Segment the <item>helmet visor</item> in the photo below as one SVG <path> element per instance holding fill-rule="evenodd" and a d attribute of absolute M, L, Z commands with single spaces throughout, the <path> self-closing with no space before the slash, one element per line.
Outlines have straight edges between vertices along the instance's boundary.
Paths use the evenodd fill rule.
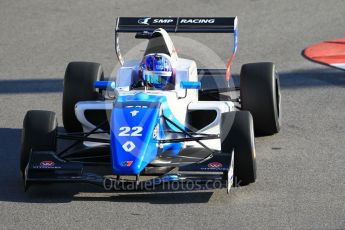
<path fill-rule="evenodd" d="M 144 70 L 143 72 L 143 76 L 144 80 L 148 82 L 149 83 L 159 86 L 164 86 L 168 83 L 171 76 L 172 76 L 172 72 L 168 71 L 150 71 Z"/>

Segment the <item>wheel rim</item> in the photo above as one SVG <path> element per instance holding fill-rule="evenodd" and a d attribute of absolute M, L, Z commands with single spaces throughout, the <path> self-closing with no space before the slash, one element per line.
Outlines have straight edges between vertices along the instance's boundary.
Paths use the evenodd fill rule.
<path fill-rule="evenodd" d="M 280 87 L 278 74 L 276 72 L 276 102 L 277 116 L 278 124 L 280 124 L 281 106 L 281 98 Z"/>

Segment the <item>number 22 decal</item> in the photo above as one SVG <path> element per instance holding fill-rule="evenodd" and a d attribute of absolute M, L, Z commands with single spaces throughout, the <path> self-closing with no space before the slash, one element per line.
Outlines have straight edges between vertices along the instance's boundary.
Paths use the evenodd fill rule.
<path fill-rule="evenodd" d="M 143 128 L 139 126 L 135 126 L 131 128 L 126 126 L 124 126 L 119 128 L 120 131 L 119 136 L 142 136 L 142 132 Z"/>

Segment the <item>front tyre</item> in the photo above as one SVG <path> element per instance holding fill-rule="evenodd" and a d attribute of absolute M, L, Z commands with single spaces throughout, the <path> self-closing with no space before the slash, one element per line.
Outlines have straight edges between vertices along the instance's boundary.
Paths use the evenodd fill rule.
<path fill-rule="evenodd" d="M 31 110 L 26 113 L 23 123 L 23 126 L 21 142 L 20 165 L 20 170 L 23 177 L 24 175 L 25 169 L 29 161 L 31 150 L 44 151 L 56 151 L 57 141 L 56 143 L 57 131 L 57 120 L 56 116 L 54 112 L 37 110 Z"/>
<path fill-rule="evenodd" d="M 221 151 L 225 153 L 231 153 L 234 149 L 234 186 L 243 186 L 255 182 L 256 178 L 256 158 L 254 136 L 254 131 L 252 115 L 247 111 L 237 111 L 231 112 L 223 113 L 221 119 Z"/>

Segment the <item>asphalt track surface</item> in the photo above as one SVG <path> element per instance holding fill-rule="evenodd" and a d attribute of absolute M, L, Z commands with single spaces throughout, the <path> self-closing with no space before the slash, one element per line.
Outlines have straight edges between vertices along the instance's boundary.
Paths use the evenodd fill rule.
<path fill-rule="evenodd" d="M 344 142 L 345 120 L 345 72 L 310 62 L 301 56 L 301 51 L 312 43 L 344 37 L 345 1 L 288 0 L 186 1 L 46 1 L 14 1 L 0 0 L 0 203 L 0 229 L 31 229 L 35 228 L 64 229 L 132 229 L 136 228 L 171 229 L 345 229 L 345 146 Z M 242 63 L 268 60 L 275 62 L 281 74 L 283 121 L 281 133 L 273 137 L 256 138 L 258 178 L 256 183 L 246 187 L 232 189 L 231 194 L 227 195 L 225 189 L 197 192 L 129 194 L 105 193 L 91 185 L 54 185 L 33 187 L 29 193 L 24 193 L 18 166 L 20 140 L 22 120 L 26 111 L 32 109 L 43 109 L 56 111 L 61 125 L 62 80 L 67 62 L 74 60 L 96 61 L 103 64 L 107 76 L 112 70 L 115 58 L 113 40 L 114 19 L 118 16 L 239 16 L 239 49 L 233 71 L 236 76 Z M 204 36 L 203 41 L 206 45 L 215 42 L 214 37 Z M 216 44 L 221 51 L 223 46 Z"/>

